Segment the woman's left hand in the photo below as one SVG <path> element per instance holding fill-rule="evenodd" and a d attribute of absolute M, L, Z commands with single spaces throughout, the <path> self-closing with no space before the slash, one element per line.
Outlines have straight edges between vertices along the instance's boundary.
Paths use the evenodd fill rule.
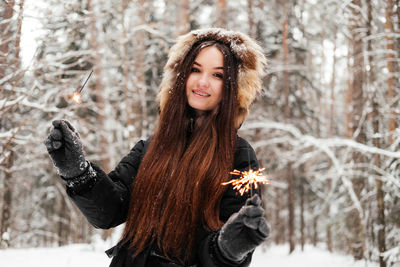
<path fill-rule="evenodd" d="M 269 235 L 270 229 L 263 215 L 265 210 L 261 207 L 262 201 L 258 195 L 254 195 L 253 197 L 247 200 L 245 205 L 238 212 L 231 215 L 231 216 L 221 229 L 217 240 L 218 246 L 224 257 L 232 261 L 237 262 L 243 260 L 248 253 L 252 251 L 266 239 Z"/>

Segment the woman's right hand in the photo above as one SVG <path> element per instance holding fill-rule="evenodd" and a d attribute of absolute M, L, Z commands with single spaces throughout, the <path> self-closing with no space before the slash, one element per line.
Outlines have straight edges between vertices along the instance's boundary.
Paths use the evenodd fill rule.
<path fill-rule="evenodd" d="M 71 124 L 71 123 L 66 120 L 54 120 L 52 123 L 53 127 L 50 133 L 44 143 L 51 158 L 60 175 L 65 179 L 69 179 L 81 175 L 86 171 L 88 164 L 85 159 L 83 151 L 83 147 L 80 139 L 79 134 Z"/>

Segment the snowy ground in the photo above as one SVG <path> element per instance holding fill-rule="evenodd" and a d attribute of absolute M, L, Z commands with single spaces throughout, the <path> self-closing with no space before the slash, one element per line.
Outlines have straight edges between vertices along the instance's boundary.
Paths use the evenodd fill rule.
<path fill-rule="evenodd" d="M 52 248 L 16 249 L 0 250 L 0 267 L 23 267 L 27 266 L 34 267 L 88 267 L 92 266 L 101 267 L 107 267 L 111 260 L 103 253 L 104 247 L 99 245 L 76 244 L 63 247 Z M 297 250 L 289 256 L 287 246 L 273 246 L 264 251 L 260 248 L 256 249 L 251 267 L 322 267 L 378 267 L 378 264 L 368 263 L 364 261 L 355 262 L 351 257 L 337 254 L 332 254 L 322 249 L 307 246 L 303 252 Z"/>

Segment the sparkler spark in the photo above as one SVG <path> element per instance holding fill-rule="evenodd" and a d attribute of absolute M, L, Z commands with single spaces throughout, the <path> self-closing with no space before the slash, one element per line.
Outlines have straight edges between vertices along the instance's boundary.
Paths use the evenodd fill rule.
<path fill-rule="evenodd" d="M 81 102 L 81 96 L 80 92 L 74 92 L 73 97 L 72 95 L 72 100 L 76 103 L 80 104 Z"/>
<path fill-rule="evenodd" d="M 76 103 L 80 104 L 81 102 L 81 93 L 85 86 L 91 76 L 93 72 L 93 68 L 90 73 L 84 83 L 80 89 L 81 90 L 76 90 L 73 95 L 72 98 L 72 100 Z"/>
<path fill-rule="evenodd" d="M 269 180 L 267 179 L 265 175 L 262 174 L 262 171 L 266 168 L 260 168 L 262 169 L 254 170 L 250 169 L 247 171 L 242 171 L 235 170 L 229 173 L 231 174 L 239 176 L 241 177 L 237 179 L 233 179 L 227 182 L 222 183 L 222 185 L 226 185 L 231 184 L 235 187 L 232 188 L 236 190 L 241 194 L 239 195 L 242 195 L 252 189 L 252 184 L 256 190 L 258 187 L 258 183 L 267 184 L 269 184 Z"/>

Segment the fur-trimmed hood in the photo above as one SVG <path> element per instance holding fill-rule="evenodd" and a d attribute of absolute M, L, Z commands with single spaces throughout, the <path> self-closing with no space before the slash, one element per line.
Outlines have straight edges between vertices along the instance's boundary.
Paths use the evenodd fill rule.
<path fill-rule="evenodd" d="M 175 66 L 181 63 L 192 47 L 197 41 L 214 39 L 227 45 L 231 50 L 239 62 L 238 75 L 238 116 L 235 124 L 238 129 L 247 116 L 250 106 L 258 94 L 262 89 L 262 80 L 266 66 L 266 59 L 261 48 L 256 42 L 248 36 L 242 33 L 234 31 L 230 31 L 219 28 L 210 28 L 212 29 L 196 30 L 192 31 L 178 38 L 176 44 L 170 49 L 167 63 L 164 68 L 164 73 L 158 96 L 160 103 L 160 109 L 162 110 L 168 99 L 170 91 L 175 83 L 178 76 Z"/>

